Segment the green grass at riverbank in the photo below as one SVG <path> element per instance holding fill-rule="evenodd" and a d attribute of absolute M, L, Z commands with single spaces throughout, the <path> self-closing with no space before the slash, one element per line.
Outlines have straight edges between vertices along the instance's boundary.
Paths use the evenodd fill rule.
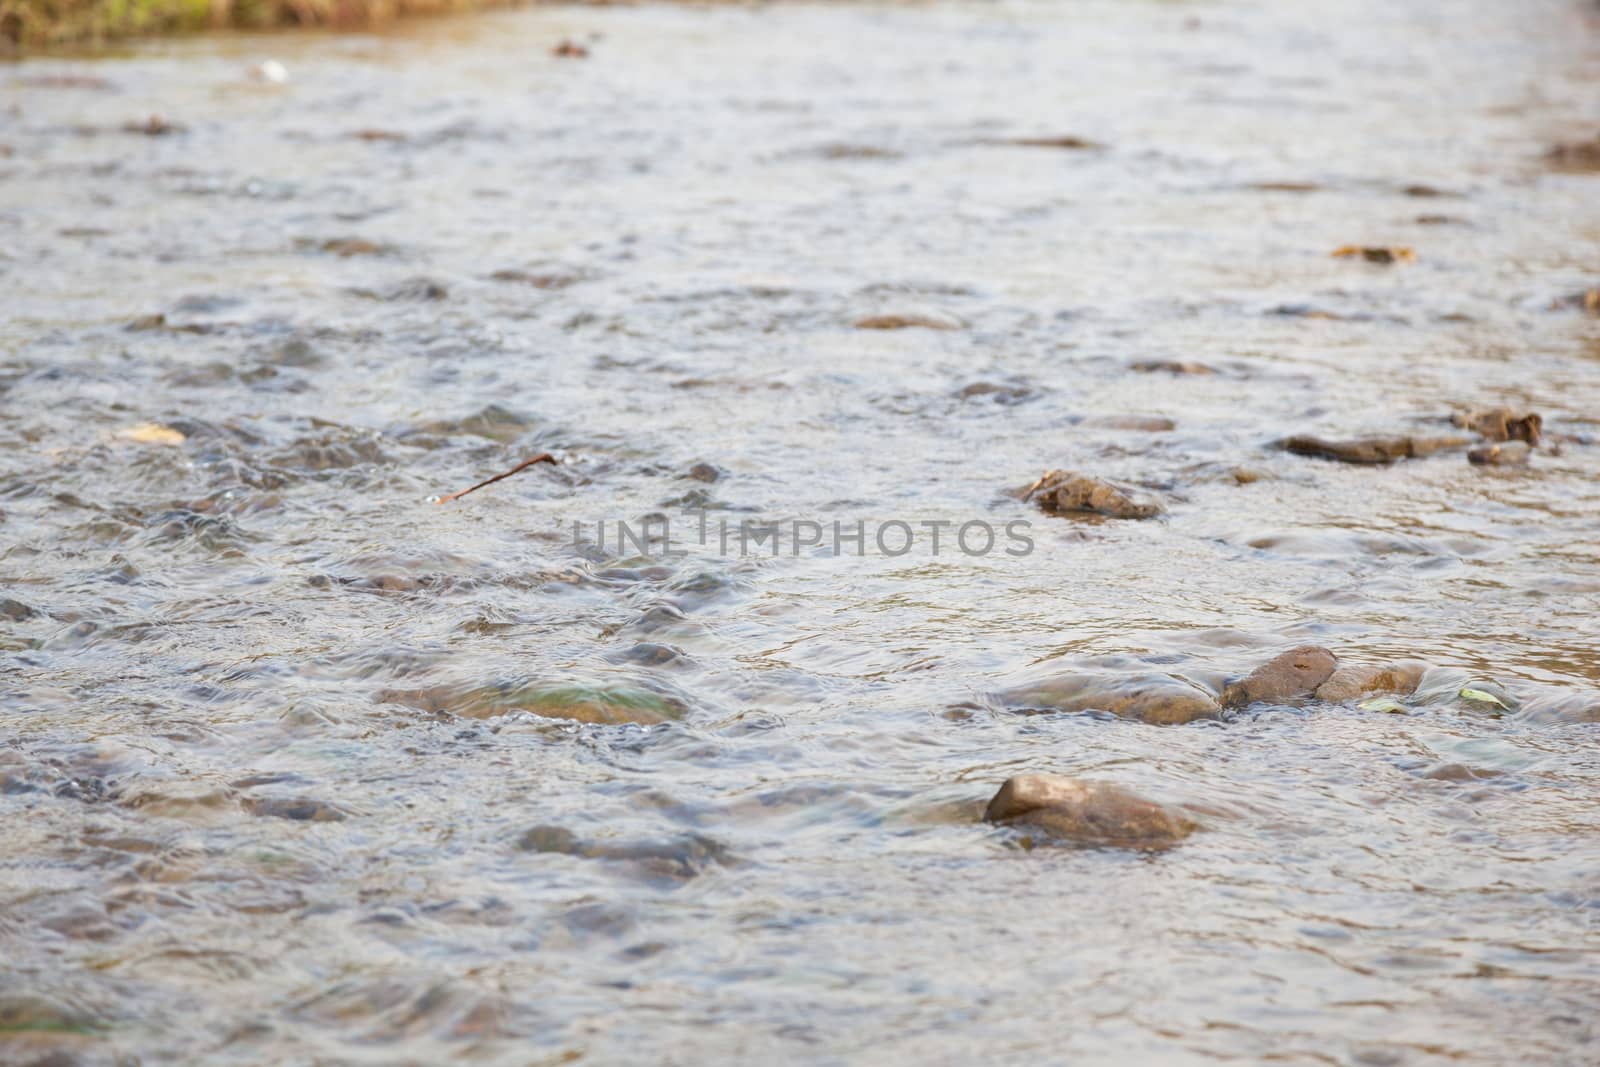
<path fill-rule="evenodd" d="M 207 29 L 261 29 L 292 26 L 359 26 L 381 24 L 403 15 L 444 13 L 514 5 L 519 0 L 0 0 L 0 51 L 17 51 L 96 43 L 130 36 L 174 33 Z"/>

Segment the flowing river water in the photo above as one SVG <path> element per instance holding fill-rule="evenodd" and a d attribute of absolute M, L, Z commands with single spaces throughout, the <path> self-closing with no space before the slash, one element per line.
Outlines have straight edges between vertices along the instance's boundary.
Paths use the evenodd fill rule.
<path fill-rule="evenodd" d="M 1583 1064 L 1600 1056 L 1600 317 L 1581 300 L 1600 275 L 1600 173 L 1582 153 L 1546 154 L 1600 127 L 1600 10 L 1582 0 L 1196 0 L 552 8 L 404 25 L 391 35 L 218 37 L 146 44 L 98 60 L 35 59 L 0 70 L 0 1058 L 6 1064 L 817 1062 Z M 1303 643 L 1353 661 L 1424 660 L 1431 687 L 1385 708 L 1299 699 L 1178 726 L 1020 706 L 1004 694 L 1040 678 L 1178 676 L 1211 688 Z M 1034 846 L 979 816 L 1000 781 L 1027 771 L 1105 779 L 1193 811 L 1201 829 L 1169 851 Z M 1353 467 L 1273 449 L 1289 433 L 1433 432 L 1466 407 L 1538 410 L 1549 438 L 1526 467 L 1472 466 L 1461 453 Z M 1160 496 L 1167 513 L 1145 522 L 1051 517 L 1009 494 L 1054 467 L 1123 480 Z M 821 544 L 722 550 L 717 532 L 743 520 L 818 523 Z M 993 552 L 932 551 L 922 522 L 997 530 Z M 673 522 L 672 555 L 614 540 L 654 513 Z M 434 501 L 546 449 L 556 458 L 456 501 Z M 1411 247 L 1414 263 L 1333 257 L 1341 245 Z M 904 555 L 880 551 L 871 532 L 898 520 L 920 536 Z"/>

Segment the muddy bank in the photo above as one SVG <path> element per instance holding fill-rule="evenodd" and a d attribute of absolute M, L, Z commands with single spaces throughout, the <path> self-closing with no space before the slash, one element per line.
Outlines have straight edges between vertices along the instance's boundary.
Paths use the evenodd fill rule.
<path fill-rule="evenodd" d="M 87 49 L 127 38 L 227 30 L 263 30 L 322 27 L 346 30 L 383 28 L 401 17 L 434 16 L 520 6 L 529 0 L 272 0 L 240 3 L 223 0 L 133 0 L 125 3 L 108 0 L 13 0 L 0 14 L 0 56 L 68 47 Z"/>

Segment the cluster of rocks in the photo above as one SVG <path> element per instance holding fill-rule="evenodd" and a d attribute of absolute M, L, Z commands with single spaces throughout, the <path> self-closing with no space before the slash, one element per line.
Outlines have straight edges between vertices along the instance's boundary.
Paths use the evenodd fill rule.
<path fill-rule="evenodd" d="M 1380 434 L 1344 439 L 1326 438 L 1310 434 L 1291 435 L 1274 443 L 1275 447 L 1294 454 L 1358 465 L 1384 465 L 1450 451 L 1464 451 L 1471 464 L 1486 466 L 1525 465 L 1546 439 L 1541 414 L 1502 407 L 1456 413 L 1450 420 L 1455 427 L 1471 433 L 1437 434 Z M 1161 516 L 1166 511 L 1162 502 L 1150 493 L 1126 484 L 1076 471 L 1055 469 L 1011 494 L 1055 515 L 1098 515 L 1116 519 L 1142 520 Z M 1153 363 L 1136 365 L 1136 369 L 1186 369 L 1200 365 Z M 1172 425 L 1129 425 L 1125 428 L 1166 430 Z M 1550 451 L 1558 451 L 1559 446 L 1551 443 Z M 1582 438 L 1563 439 L 1582 442 Z"/>
<path fill-rule="evenodd" d="M 1327 439 L 1312 435 L 1294 435 L 1277 442 L 1277 446 L 1291 453 L 1360 465 L 1388 465 L 1403 459 L 1421 458 L 1441 452 L 1465 450 L 1469 461 L 1476 465 L 1524 465 L 1543 439 L 1543 419 L 1538 413 L 1516 411 L 1502 407 L 1458 413 L 1450 419 L 1454 425 L 1477 436 L 1454 434 L 1422 435 L 1373 435 L 1350 439 Z"/>
<path fill-rule="evenodd" d="M 1224 717 L 1228 710 L 1256 704 L 1284 704 L 1308 698 L 1338 704 L 1380 692 L 1404 696 L 1416 692 L 1428 667 L 1414 660 L 1382 664 L 1343 664 L 1326 648 L 1307 644 L 1285 651 L 1245 675 L 1216 685 L 1177 676 L 1147 675 L 1119 680 L 1086 673 L 1069 673 L 997 694 L 1001 704 L 1022 711 L 1101 712 L 1154 725 L 1173 725 Z M 1025 775 L 1008 779 L 988 804 L 985 820 L 1017 829 L 1026 848 L 1041 843 L 1144 849 L 1167 849 L 1199 828 L 1199 823 L 1182 809 L 1153 802 L 1114 784 L 1049 775 Z"/>
<path fill-rule="evenodd" d="M 1319 646 L 1306 645 L 1287 650 L 1243 677 L 1218 685 L 1181 676 L 1144 674 L 1121 679 L 1094 673 L 1073 672 L 1041 680 L 998 693 L 999 702 L 1014 709 L 1059 712 L 1097 711 L 1154 725 L 1178 725 L 1200 720 L 1224 718 L 1226 711 L 1260 703 L 1283 703 L 1310 697 L 1332 704 L 1379 692 L 1406 695 L 1416 691 L 1427 665 L 1412 660 L 1385 664 L 1341 664 L 1332 652 Z"/>

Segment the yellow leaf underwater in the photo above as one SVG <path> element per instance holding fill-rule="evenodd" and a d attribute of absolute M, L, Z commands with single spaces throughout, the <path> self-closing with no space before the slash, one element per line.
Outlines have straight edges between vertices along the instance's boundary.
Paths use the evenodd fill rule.
<path fill-rule="evenodd" d="M 124 440 L 142 444 L 169 445 L 181 445 L 186 439 L 182 432 L 154 423 L 145 423 L 136 426 L 125 428 L 117 432 L 117 437 Z"/>

